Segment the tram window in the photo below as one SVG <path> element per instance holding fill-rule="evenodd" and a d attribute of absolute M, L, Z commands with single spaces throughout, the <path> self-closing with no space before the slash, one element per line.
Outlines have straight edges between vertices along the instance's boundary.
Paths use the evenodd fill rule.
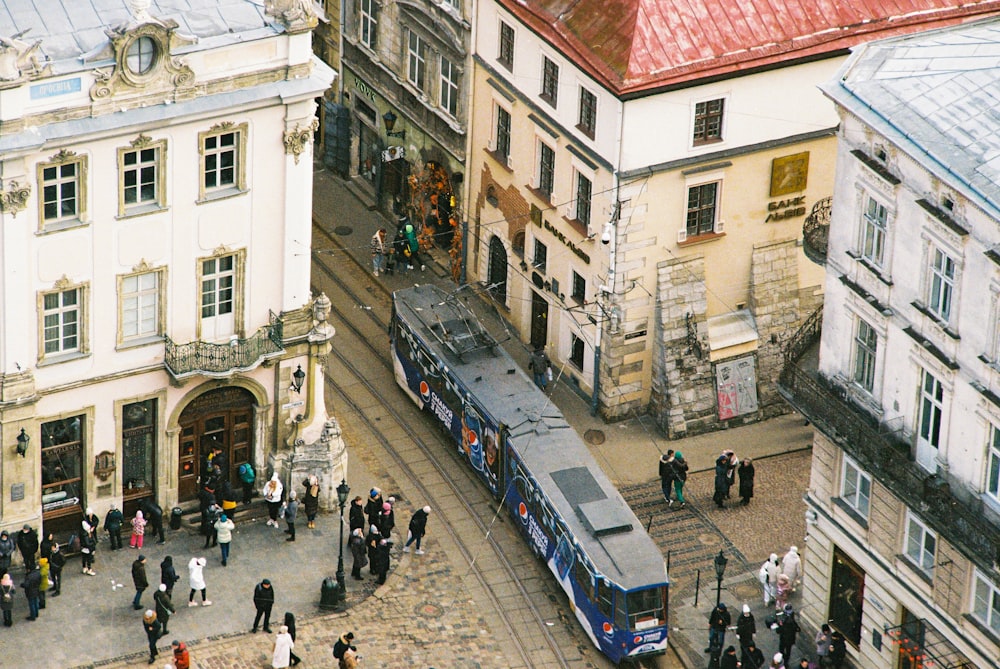
<path fill-rule="evenodd" d="M 616 592 L 615 603 L 615 610 L 614 624 L 618 629 L 625 630 L 629 629 L 628 624 L 626 604 L 626 599 L 623 591 L 619 590 Z"/>
<path fill-rule="evenodd" d="M 576 559 L 575 578 L 581 589 L 592 602 L 595 598 L 594 581 L 594 577 L 581 554 L 577 554 Z"/>
<path fill-rule="evenodd" d="M 640 631 L 664 624 L 665 618 L 665 589 L 661 587 L 629 592 L 627 595 L 628 629 L 635 631 Z"/>
<path fill-rule="evenodd" d="M 613 590 L 609 582 L 602 579 L 597 579 L 598 591 L 598 606 L 599 610 L 604 617 L 608 619 L 612 619 L 613 609 Z"/>

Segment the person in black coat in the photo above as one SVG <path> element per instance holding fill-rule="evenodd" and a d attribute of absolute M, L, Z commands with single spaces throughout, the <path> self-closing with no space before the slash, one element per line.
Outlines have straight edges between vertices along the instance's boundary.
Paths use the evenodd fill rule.
<path fill-rule="evenodd" d="M 792 610 L 790 605 L 786 605 L 783 615 L 779 621 L 779 626 L 776 631 L 779 639 L 779 652 L 781 652 L 785 660 L 786 666 L 791 665 L 791 652 L 795 645 L 797 634 L 801 629 Z"/>
<path fill-rule="evenodd" d="M 739 493 L 742 505 L 748 505 L 753 496 L 754 486 L 755 468 L 750 458 L 744 458 L 738 469 L 739 483 Z"/>
<path fill-rule="evenodd" d="M 740 669 L 735 647 L 730 644 L 725 650 L 721 658 L 720 665 L 720 669 Z"/>
<path fill-rule="evenodd" d="M 124 517 L 122 511 L 113 503 L 105 517 L 104 528 L 108 533 L 110 538 L 111 550 L 118 550 L 123 548 L 121 532 L 124 521 Z"/>
<path fill-rule="evenodd" d="M 315 528 L 315 520 L 319 507 L 319 497 L 320 489 L 318 476 L 313 475 L 309 475 L 302 483 L 305 488 L 305 493 L 303 496 L 303 503 L 304 509 L 307 519 L 307 527 L 311 529 Z"/>
<path fill-rule="evenodd" d="M 737 619 L 736 626 L 736 630 L 741 647 L 745 647 L 754 642 L 754 635 L 757 633 L 755 619 L 748 605 L 744 604 L 742 613 Z"/>
<path fill-rule="evenodd" d="M 390 554 L 393 542 L 385 538 L 381 538 L 376 547 L 374 569 L 377 576 L 377 583 L 381 585 L 385 583 L 390 565 Z"/>
<path fill-rule="evenodd" d="M 760 669 L 764 666 L 765 660 L 763 652 L 752 642 L 748 645 L 743 647 L 741 660 L 742 664 L 741 669 Z"/>
<path fill-rule="evenodd" d="M 40 544 L 40 558 L 49 558 L 51 554 L 51 549 L 55 542 L 54 535 L 52 532 L 47 532 Z"/>
<path fill-rule="evenodd" d="M 294 644 L 296 638 L 296 627 L 294 614 L 286 611 L 284 615 L 284 620 L 283 624 L 287 627 L 288 632 Z M 301 658 L 295 655 L 295 653 L 290 651 L 290 658 L 291 666 L 296 666 L 301 662 Z"/>
<path fill-rule="evenodd" d="M 352 533 L 356 529 L 361 529 L 363 533 L 366 527 L 365 522 L 364 508 L 362 502 L 362 498 L 359 495 L 352 500 L 349 511 L 349 528 Z"/>
<path fill-rule="evenodd" d="M 728 492 L 728 467 L 729 459 L 728 455 L 724 454 L 718 457 L 715 463 L 714 491 L 713 500 L 718 508 L 725 508 L 724 501 Z"/>
<path fill-rule="evenodd" d="M 213 501 L 207 508 L 202 511 L 201 516 L 200 532 L 205 538 L 205 543 L 204 548 L 218 545 L 217 532 L 214 525 L 221 515 L 222 511 L 220 507 Z"/>
<path fill-rule="evenodd" d="M 720 653 L 724 644 L 726 631 L 731 622 L 731 616 L 725 603 L 719 603 L 712 611 L 709 616 L 709 645 L 704 652 Z"/>
<path fill-rule="evenodd" d="M 423 508 L 416 511 L 411 518 L 408 528 L 408 537 L 403 549 L 404 554 L 409 552 L 409 547 L 415 540 L 416 544 L 416 554 L 423 554 L 421 547 L 421 542 L 426 532 L 426 527 L 429 514 L 431 511 L 431 506 L 424 506 Z"/>
<path fill-rule="evenodd" d="M 361 569 L 368 564 L 366 553 L 365 539 L 364 534 L 360 528 L 352 531 L 350 536 L 348 542 L 353 558 L 352 570 L 351 574 L 354 579 L 358 580 L 362 580 Z"/>
<path fill-rule="evenodd" d="M 379 542 L 382 538 L 375 524 L 371 525 L 368 533 L 365 538 L 365 542 L 368 558 L 370 565 L 370 573 L 377 576 L 376 568 L 377 552 Z"/>
<path fill-rule="evenodd" d="M 54 543 L 51 550 L 49 560 L 50 566 L 49 575 L 53 583 L 51 597 L 59 596 L 61 592 L 61 578 L 63 569 L 66 563 L 66 558 L 58 543 Z"/>
<path fill-rule="evenodd" d="M 831 650 L 829 655 L 829 659 L 834 669 L 841 669 L 845 660 L 846 654 L 846 643 L 845 638 L 839 630 L 834 629 L 831 638 Z"/>
<path fill-rule="evenodd" d="M 674 450 L 670 449 L 666 453 L 661 455 L 658 465 L 658 471 L 661 481 L 661 489 L 665 500 L 669 505 L 672 501 L 672 497 L 673 483 L 676 477 L 675 471 L 672 462 Z"/>
<path fill-rule="evenodd" d="M 262 616 L 263 618 L 263 628 L 266 633 L 272 632 L 269 626 L 270 616 L 275 597 L 273 588 L 270 581 L 266 578 L 254 587 L 253 601 L 256 609 L 256 614 L 251 632 L 257 633 Z"/>
<path fill-rule="evenodd" d="M 173 564 L 172 556 L 167 555 L 161 563 L 161 584 L 165 585 L 167 594 L 172 596 L 174 586 L 180 577 L 179 577 Z"/>
<path fill-rule="evenodd" d="M 147 531 L 157 537 L 157 544 L 165 544 L 165 537 L 163 529 L 163 509 L 150 497 L 146 497 L 140 505 L 144 517 L 147 521 Z"/>
<path fill-rule="evenodd" d="M 27 572 L 24 582 L 20 585 L 25 591 L 25 595 L 28 603 L 29 613 L 27 620 L 33 621 L 38 618 L 41 594 L 41 576 L 39 568 L 36 564 Z"/>
<path fill-rule="evenodd" d="M 228 456 L 222 448 L 215 448 L 215 454 L 212 460 L 213 469 L 218 468 L 218 476 L 220 481 L 230 481 L 229 463 Z"/>
<path fill-rule="evenodd" d="M 157 618 L 156 613 L 152 610 L 147 610 L 143 617 L 143 627 L 147 637 L 150 656 L 148 663 L 152 665 L 158 652 L 156 646 L 157 642 L 162 635 L 162 627 L 161 623 Z"/>
<path fill-rule="evenodd" d="M 29 572 L 35 565 L 35 556 L 39 548 L 39 542 L 37 532 L 26 523 L 20 532 L 18 532 L 15 540 L 18 549 L 22 556 L 26 572 Z"/>
<path fill-rule="evenodd" d="M 367 523 L 369 526 L 378 524 L 384 501 L 380 490 L 373 487 L 369 494 L 369 498 L 365 506 L 365 512 L 367 519 Z"/>

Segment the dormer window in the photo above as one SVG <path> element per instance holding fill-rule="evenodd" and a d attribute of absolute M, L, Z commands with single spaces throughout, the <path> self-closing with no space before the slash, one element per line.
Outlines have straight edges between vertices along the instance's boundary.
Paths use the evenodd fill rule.
<path fill-rule="evenodd" d="M 149 36 L 143 36 L 132 41 L 127 50 L 125 62 L 127 67 L 133 74 L 140 75 L 146 75 L 152 70 L 156 63 L 157 55 L 157 46 L 155 41 Z"/>

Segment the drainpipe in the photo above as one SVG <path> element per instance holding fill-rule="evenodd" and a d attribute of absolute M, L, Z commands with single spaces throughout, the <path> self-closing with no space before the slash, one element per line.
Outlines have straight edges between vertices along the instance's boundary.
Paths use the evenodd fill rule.
<path fill-rule="evenodd" d="M 602 306 L 595 338 L 594 359 L 593 391 L 591 401 L 591 416 L 597 416 L 600 402 L 600 381 L 601 347 L 603 331 L 606 322 L 610 324 L 612 332 L 616 330 L 615 323 L 609 317 L 616 306 L 610 302 L 614 293 L 618 226 L 617 225 L 620 214 L 620 207 L 616 190 L 616 200 L 611 218 L 605 225 L 602 234 L 602 245 L 605 234 L 609 236 L 609 265 L 607 283 L 598 287 L 598 301 L 607 300 L 610 309 Z"/>

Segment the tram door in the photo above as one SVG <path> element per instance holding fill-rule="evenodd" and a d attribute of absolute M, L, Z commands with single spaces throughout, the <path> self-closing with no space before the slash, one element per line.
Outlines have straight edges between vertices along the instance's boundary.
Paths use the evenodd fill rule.
<path fill-rule="evenodd" d="M 547 340 L 547 326 L 549 305 L 545 298 L 533 290 L 532 293 L 530 343 L 533 349 L 545 347 Z"/>
<path fill-rule="evenodd" d="M 207 476 L 206 466 L 208 454 L 215 448 L 221 448 L 228 461 L 228 479 L 237 490 L 240 486 L 237 471 L 240 464 L 250 461 L 253 443 L 252 435 L 253 397 L 249 392 L 238 388 L 223 388 L 206 394 L 196 399 L 182 412 L 180 420 L 179 476 L 178 501 L 189 501 L 197 498 L 199 480 Z"/>

